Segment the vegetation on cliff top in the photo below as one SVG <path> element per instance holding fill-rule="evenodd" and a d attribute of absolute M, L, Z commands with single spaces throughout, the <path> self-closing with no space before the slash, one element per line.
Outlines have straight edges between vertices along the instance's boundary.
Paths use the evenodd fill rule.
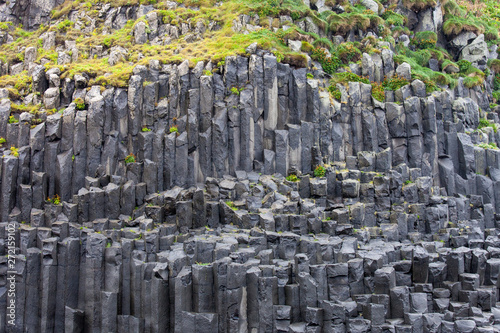
<path fill-rule="evenodd" d="M 329 0 L 325 3 L 330 6 L 343 5 L 344 12 L 327 10 L 320 13 L 305 6 L 301 0 L 228 0 L 220 2 L 213 0 L 177 0 L 178 8 L 168 8 L 167 3 L 154 0 L 84 1 L 65 1 L 52 12 L 52 23 L 32 32 L 26 31 L 7 22 L 0 24 L 0 29 L 9 33 L 15 41 L 0 46 L 0 60 L 4 63 L 15 64 L 24 60 L 24 49 L 34 45 L 37 49 L 37 62 L 48 68 L 59 67 L 62 78 L 72 78 L 79 73 L 87 73 L 90 78 L 89 84 L 110 85 L 120 87 L 126 87 L 134 67 L 139 64 L 146 65 L 153 59 L 166 63 L 179 63 L 187 59 L 192 67 L 199 61 L 211 61 L 215 72 L 227 55 L 244 54 L 247 46 L 255 42 L 262 48 L 272 51 L 280 61 L 299 67 L 309 66 L 306 54 L 313 60 L 319 62 L 325 73 L 334 76 L 333 85 L 347 79 L 336 73 L 341 67 L 343 71 L 350 71 L 349 63 L 360 63 L 363 53 L 380 53 L 385 46 L 395 50 L 395 60 L 397 64 L 407 62 L 412 66 L 412 78 L 422 80 L 426 85 L 428 91 L 438 89 L 438 85 L 456 86 L 458 77 L 464 76 L 466 86 L 471 87 L 483 84 L 486 74 L 478 70 L 456 71 L 459 67 L 447 50 L 436 46 L 438 35 L 433 32 L 420 32 L 414 35 L 408 28 L 408 18 L 398 13 L 396 0 L 382 0 L 376 13 L 359 4 L 353 5 L 344 0 Z M 215 24 L 218 28 L 204 31 L 203 38 L 187 41 L 187 34 L 173 40 L 168 45 L 136 44 L 134 40 L 134 29 L 138 22 L 144 22 L 147 32 L 152 30 L 144 16 L 134 21 L 128 21 L 121 29 L 111 30 L 104 25 L 104 6 L 118 6 L 151 5 L 163 23 L 178 26 L 203 22 L 204 26 Z M 442 2 L 444 15 L 443 33 L 450 39 L 464 31 L 483 33 L 488 44 L 500 44 L 500 5 L 494 0 L 478 1 L 451 0 Z M 360 41 L 336 45 L 332 40 L 304 30 L 296 22 L 309 20 L 327 35 L 347 35 L 353 31 L 373 31 L 379 38 L 367 37 Z M 64 45 L 65 41 L 75 41 L 78 54 L 71 56 L 77 60 L 64 65 L 58 65 L 58 54 L 55 49 L 44 49 L 41 37 L 45 32 L 54 32 L 56 45 Z M 0 87 L 9 87 L 10 97 L 17 98 L 31 92 L 31 79 L 26 70 L 14 76 L 4 76 L 0 78 Z M 99 58 L 93 50 L 99 45 L 104 51 L 121 46 L 127 52 L 123 60 L 112 66 L 108 62 L 109 58 Z M 403 6 L 415 12 L 438 6 L 436 0 L 403 0 Z M 234 27 L 242 14 L 248 15 L 251 23 L 260 28 L 250 31 L 240 31 Z M 394 40 L 402 34 L 410 35 L 414 50 L 396 45 Z M 301 53 L 294 52 L 288 45 L 288 40 L 302 40 Z M 68 19 L 78 10 L 78 19 L 96 28 L 89 29 Z M 383 100 L 383 86 L 372 84 L 376 99 Z M 434 71 L 426 66 L 430 59 L 436 59 L 442 71 Z M 289 16 L 294 22 L 283 22 L 280 17 Z M 334 94 L 339 94 L 335 87 L 329 90 Z"/>

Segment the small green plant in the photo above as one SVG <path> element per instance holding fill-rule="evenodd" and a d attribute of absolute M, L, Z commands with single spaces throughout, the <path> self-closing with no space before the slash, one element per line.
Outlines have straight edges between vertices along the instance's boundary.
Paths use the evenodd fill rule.
<path fill-rule="evenodd" d="M 351 62 L 356 62 L 360 60 L 362 56 L 362 55 L 361 51 L 357 48 L 353 42 L 348 42 L 340 44 L 337 48 L 337 55 L 340 60 L 345 64 L 349 64 Z"/>
<path fill-rule="evenodd" d="M 287 181 L 296 182 L 299 180 L 297 176 L 294 174 L 290 174 L 290 175 L 286 177 L 286 179 Z"/>
<path fill-rule="evenodd" d="M 211 76 L 213 75 L 212 71 L 208 70 L 203 70 L 203 75 L 207 76 Z"/>
<path fill-rule="evenodd" d="M 405 25 L 406 17 L 402 15 L 398 14 L 391 10 L 386 10 L 381 16 L 386 22 L 390 27 L 392 25 L 397 26 L 401 26 L 401 27 Z"/>
<path fill-rule="evenodd" d="M 11 154 L 15 157 L 19 157 L 19 155 L 18 148 L 14 147 L 12 147 L 10 148 Z"/>
<path fill-rule="evenodd" d="M 240 95 L 240 92 L 245 88 L 242 88 L 232 87 L 230 90 L 232 94 L 236 95 Z"/>
<path fill-rule="evenodd" d="M 337 86 L 332 84 L 327 89 L 332 97 L 333 98 L 339 101 L 341 100 L 341 93 Z"/>
<path fill-rule="evenodd" d="M 125 159 L 125 163 L 127 164 L 131 163 L 135 163 L 136 162 L 136 158 L 134 154 L 130 153 L 132 154 L 127 155 Z"/>
<path fill-rule="evenodd" d="M 498 148 L 496 144 L 497 143 L 482 143 L 475 145 L 484 149 L 487 149 L 498 150 Z"/>
<path fill-rule="evenodd" d="M 465 73 L 469 70 L 472 65 L 471 62 L 468 61 L 464 59 L 457 61 L 458 68 L 459 66 L 460 73 L 464 74 Z"/>
<path fill-rule="evenodd" d="M 2 137 L 0 137 L 0 145 L 5 143 L 6 141 L 6 139 Z"/>
<path fill-rule="evenodd" d="M 72 161 L 76 160 L 75 159 L 75 155 L 72 155 Z"/>
<path fill-rule="evenodd" d="M 372 87 L 372 97 L 376 99 L 377 101 L 384 102 L 385 100 L 385 92 L 382 83 L 373 82 L 371 83 Z"/>
<path fill-rule="evenodd" d="M 414 183 L 410 180 L 408 180 L 404 182 L 404 185 L 408 185 Z"/>
<path fill-rule="evenodd" d="M 61 203 L 60 196 L 57 194 L 55 194 L 52 198 L 48 197 L 47 200 L 48 203 L 56 205 L 60 205 Z"/>
<path fill-rule="evenodd" d="M 306 76 L 308 79 L 314 79 L 314 75 L 311 73 L 307 73 Z"/>
<path fill-rule="evenodd" d="M 417 48 L 422 49 L 427 49 L 435 47 L 435 46 L 437 42 L 437 35 L 435 32 L 429 31 L 423 31 L 421 32 L 417 32 L 414 37 L 411 41 L 412 45 L 415 45 Z"/>
<path fill-rule="evenodd" d="M 491 122 L 487 119 L 486 118 L 482 118 L 479 120 L 478 129 L 487 128 L 485 127 L 490 127 L 493 129 L 494 133 L 497 133 L 497 127 L 495 123 L 491 121 Z"/>
<path fill-rule="evenodd" d="M 317 166 L 314 171 L 314 176 L 317 177 L 324 177 L 326 173 L 326 171 L 324 167 L 322 166 Z"/>
<path fill-rule="evenodd" d="M 499 91 L 500 89 L 500 73 L 496 73 L 494 77 L 493 88 L 495 91 Z"/>
<path fill-rule="evenodd" d="M 143 132 L 151 132 L 152 130 L 147 127 L 144 127 L 140 130 Z"/>
<path fill-rule="evenodd" d="M 12 115 L 10 116 L 9 115 L 8 123 L 10 124 L 17 123 L 20 121 L 17 119 Z"/>
<path fill-rule="evenodd" d="M 406 78 L 396 75 L 388 79 L 384 79 L 382 85 L 385 90 L 390 90 L 395 91 L 399 89 L 404 86 L 409 84 L 409 82 Z"/>
<path fill-rule="evenodd" d="M 203 266 L 207 266 L 211 264 L 209 263 L 196 262 L 195 261 L 196 265 Z"/>
<path fill-rule="evenodd" d="M 328 56 L 326 52 L 323 48 L 314 48 L 313 53 L 312 51 L 311 57 L 312 59 L 317 61 L 321 64 L 324 71 L 328 74 L 334 74 L 337 69 L 342 63 L 342 62 L 338 56 L 334 55 Z"/>
<path fill-rule="evenodd" d="M 178 128 L 176 127 L 178 126 L 171 126 L 169 130 L 170 133 L 177 133 L 178 135 L 179 131 Z"/>
<path fill-rule="evenodd" d="M 84 100 L 81 98 L 76 98 L 74 101 L 75 105 L 76 103 L 76 108 L 79 110 L 84 110 L 86 106 Z"/>
<path fill-rule="evenodd" d="M 71 21 L 67 19 L 57 24 L 56 28 L 60 31 L 63 32 L 67 32 L 67 31 L 74 23 Z"/>
<path fill-rule="evenodd" d="M 230 201 L 226 201 L 226 203 L 232 210 L 236 211 L 239 209 L 235 206 L 234 202 Z"/>

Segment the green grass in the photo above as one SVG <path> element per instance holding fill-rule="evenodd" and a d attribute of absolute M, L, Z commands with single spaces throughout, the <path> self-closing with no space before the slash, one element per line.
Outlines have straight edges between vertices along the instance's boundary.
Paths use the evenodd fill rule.
<path fill-rule="evenodd" d="M 411 35 L 407 27 L 407 18 L 394 12 L 394 1 L 383 0 L 387 7 L 381 17 L 359 4 L 351 5 L 348 1 L 326 0 L 327 5 L 342 4 L 346 12 L 339 14 L 329 11 L 318 13 L 305 6 L 301 0 L 227 0 L 215 6 L 217 0 L 182 0 L 183 6 L 173 10 L 168 9 L 166 3 L 153 0 L 103 0 L 113 7 L 147 4 L 152 4 L 163 22 L 176 25 L 217 22 L 221 29 L 214 31 L 205 31 L 203 39 L 188 43 L 182 37 L 165 46 L 134 44 L 133 31 L 135 24 L 145 18 L 127 22 L 123 28 L 103 35 L 102 25 L 90 33 L 82 34 L 67 17 L 72 10 L 84 11 L 87 16 L 98 19 L 98 12 L 94 6 L 98 0 L 80 1 L 67 0 L 52 12 L 53 26 L 42 26 L 36 31 L 28 32 L 7 22 L 0 24 L 0 30 L 9 30 L 15 42 L 0 46 L 0 61 L 13 64 L 23 61 L 24 53 L 18 51 L 30 46 L 37 46 L 39 64 L 43 58 L 47 61 L 46 68 L 59 67 L 62 79 L 71 78 L 76 74 L 86 72 L 90 78 L 89 85 L 126 87 L 135 65 L 146 65 L 153 59 L 166 63 L 178 64 L 187 59 L 192 67 L 199 61 L 211 61 L 218 68 L 228 55 L 244 54 L 247 46 L 255 42 L 263 49 L 271 50 L 280 61 L 295 67 L 306 67 L 308 63 L 307 55 L 292 52 L 286 45 L 286 39 L 302 40 L 302 50 L 319 62 L 327 74 L 334 75 L 341 66 L 360 61 L 363 52 L 371 54 L 381 52 L 376 38 L 365 38 L 361 42 L 347 43 L 335 47 L 330 39 L 300 30 L 291 23 L 292 28 L 284 32 L 280 27 L 279 15 L 290 15 L 295 22 L 309 17 L 324 33 L 347 35 L 352 29 L 365 31 L 374 30 L 383 40 L 393 42 L 395 38 L 404 33 Z M 443 70 L 456 65 L 447 51 L 435 46 L 437 37 L 433 32 L 421 32 L 416 34 L 412 41 L 418 50 L 399 49 L 395 58 L 397 63 L 408 62 L 412 67 L 412 78 L 424 81 L 429 92 L 438 88 L 437 84 L 455 86 L 458 78 L 463 75 L 465 86 L 470 87 L 484 84 L 484 74 L 462 70 L 460 74 L 449 74 L 431 71 L 426 66 L 430 58 L 437 59 Z M 500 5 L 495 0 L 483 0 L 480 7 L 475 1 L 472 5 L 464 0 L 443 0 L 442 4 L 445 15 L 443 28 L 446 35 L 450 38 L 464 31 L 484 32 L 488 44 L 500 44 Z M 79 51 L 79 56 L 76 62 L 62 66 L 57 65 L 57 54 L 54 49 L 44 50 L 39 37 L 46 31 L 56 32 L 56 45 L 62 45 L 65 40 L 75 40 Z M 31 78 L 24 72 L 16 77 L 6 76 L 0 78 L 0 87 L 7 87 L 12 99 L 19 99 L 31 91 Z M 107 59 L 90 59 L 91 49 L 97 45 L 102 45 L 105 50 L 117 46 L 126 48 L 128 52 L 125 61 L 113 66 L 109 65 Z M 263 29 L 245 34 L 232 31 L 232 22 L 241 14 L 258 15 Z M 435 0 L 401 0 L 404 6 L 416 12 L 437 6 Z M 372 94 L 378 100 L 384 100 L 383 87 L 372 84 Z M 337 98 L 340 93 L 334 85 L 327 89 Z M 500 65 L 492 62 L 491 68 L 496 74 Z M 333 57 L 327 57 L 325 50 L 329 51 Z M 497 88 L 493 96 L 500 96 Z M 16 111 L 23 109 L 20 105 Z M 381 10 L 382 5 L 377 1 Z"/>
<path fill-rule="evenodd" d="M 324 177 L 326 173 L 326 169 L 322 166 L 317 166 L 314 171 L 314 177 Z"/>
<path fill-rule="evenodd" d="M 408 49 L 398 48 L 399 53 L 394 58 L 396 64 L 400 64 L 406 62 L 412 67 L 412 79 L 418 79 L 422 81 L 426 84 L 426 88 L 431 88 L 434 84 L 448 85 L 452 88 L 456 87 L 458 80 L 458 75 L 452 75 L 440 72 L 436 72 L 427 67 L 422 66 L 421 64 L 427 64 L 430 54 L 428 50 L 422 50 L 415 52 Z"/>
<path fill-rule="evenodd" d="M 435 32 L 431 31 L 423 31 L 421 32 L 417 32 L 412 40 L 412 44 L 416 45 L 417 48 L 424 49 L 433 48 L 436 46 L 437 40 L 437 35 Z"/>
<path fill-rule="evenodd" d="M 434 0 L 403 0 L 402 2 L 405 7 L 413 11 L 418 12 L 430 8 L 435 8 L 437 4 L 438 3 Z"/>
<path fill-rule="evenodd" d="M 482 143 L 475 145 L 484 149 L 489 149 L 498 150 L 498 148 L 496 144 L 497 143 Z"/>
<path fill-rule="evenodd" d="M 497 133 L 497 127 L 495 123 L 485 118 L 481 118 L 479 121 L 478 128 L 479 129 L 490 127 L 494 130 L 494 133 Z"/>

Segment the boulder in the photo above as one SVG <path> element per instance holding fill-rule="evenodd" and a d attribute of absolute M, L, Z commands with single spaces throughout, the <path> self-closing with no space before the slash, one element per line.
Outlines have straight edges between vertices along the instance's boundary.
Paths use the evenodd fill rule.
<path fill-rule="evenodd" d="M 135 25 L 134 30 L 135 43 L 138 44 L 144 44 L 147 42 L 148 38 L 147 31 L 146 33 L 147 28 L 146 23 L 142 21 L 140 21 Z"/>
<path fill-rule="evenodd" d="M 367 9 L 372 11 L 376 14 L 380 13 L 379 12 L 379 8 L 378 5 L 375 1 L 371 0 L 361 0 L 360 3 L 367 8 Z"/>
<path fill-rule="evenodd" d="M 397 67 L 396 72 L 397 75 L 404 78 L 408 80 L 411 80 L 411 67 L 407 62 L 403 63 Z"/>
<path fill-rule="evenodd" d="M 125 60 L 126 58 L 127 50 L 119 46 L 117 46 L 112 48 L 108 59 L 108 65 L 113 66 L 120 62 Z"/>
<path fill-rule="evenodd" d="M 470 43 L 474 41 L 477 37 L 478 36 L 474 33 L 470 31 L 464 31 L 454 38 L 449 42 L 449 47 L 452 52 L 456 55 L 458 55 L 462 50 L 465 47 Z"/>
<path fill-rule="evenodd" d="M 487 44 L 484 39 L 484 35 L 481 34 L 471 43 L 462 49 L 459 59 L 461 60 L 463 59 L 468 61 L 472 63 L 472 65 L 482 70 L 486 68 L 486 63 L 489 56 L 489 52 Z"/>

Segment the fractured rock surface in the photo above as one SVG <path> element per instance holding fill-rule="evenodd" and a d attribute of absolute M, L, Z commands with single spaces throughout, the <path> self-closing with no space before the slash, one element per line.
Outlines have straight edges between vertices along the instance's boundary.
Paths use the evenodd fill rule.
<path fill-rule="evenodd" d="M 88 77 L 76 74 L 73 81 L 58 80 L 58 73 L 35 69 L 33 86 L 49 104 L 67 106 L 62 114 L 56 113 L 30 128 L 31 114 L 21 114 L 17 123 L 7 123 L 11 108 L 8 98 L 0 100 L 0 136 L 18 148 L 17 155 L 4 147 L 1 165 L 0 232 L 0 254 L 5 255 L 8 222 L 16 226 L 17 331 L 194 332 L 498 332 L 500 315 L 497 307 L 500 239 L 498 230 L 500 150 L 485 148 L 486 143 L 500 143 L 500 136 L 490 127 L 476 132 L 483 110 L 489 109 L 488 98 L 479 88 L 469 89 L 459 82 L 458 88 L 426 95 L 423 83 L 417 80 L 387 96 L 386 104 L 371 99 L 371 86 L 352 82 L 342 90 L 341 102 L 331 101 L 322 81 L 306 77 L 306 71 L 278 63 L 274 55 L 259 50 L 249 57 L 227 57 L 222 74 L 202 75 L 201 66 L 190 69 L 187 64 L 136 66 L 127 89 L 87 87 Z M 362 72 L 380 78 L 391 73 L 411 74 L 407 65 L 395 66 L 391 54 L 383 55 L 382 69 L 365 55 Z M 6 278 L 0 280 L 0 306 L 7 307 Z M 0 332 L 6 328 L 5 312 L 0 310 Z M 326 168 L 324 176 L 312 177 L 318 165 Z M 78 98 L 84 101 L 83 107 L 70 102 Z M 498 122 L 498 114 L 490 112 L 491 121 Z M 6 271 L 7 260 L 3 255 L 2 268 Z"/>

